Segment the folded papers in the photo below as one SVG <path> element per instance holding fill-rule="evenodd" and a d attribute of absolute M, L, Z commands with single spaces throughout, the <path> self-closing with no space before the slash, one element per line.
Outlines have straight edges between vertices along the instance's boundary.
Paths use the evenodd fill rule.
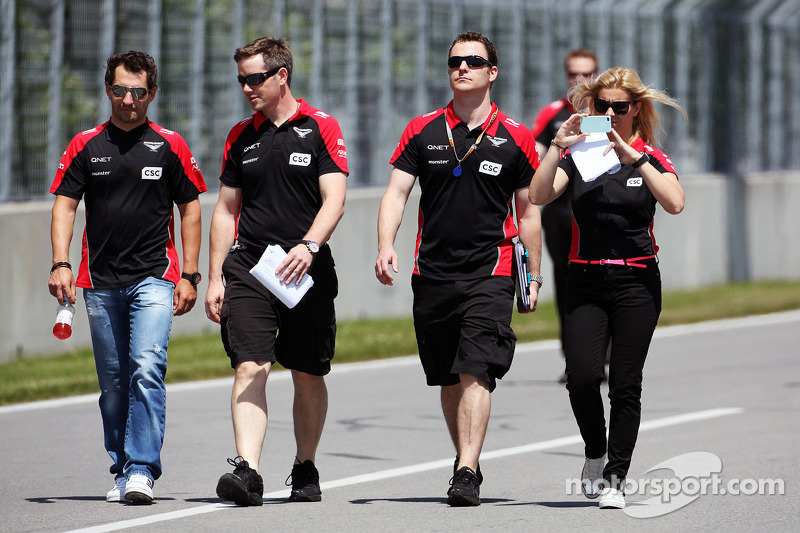
<path fill-rule="evenodd" d="M 281 301 L 289 308 L 295 307 L 314 283 L 310 275 L 306 274 L 300 284 L 296 285 L 295 280 L 290 284 L 282 283 L 279 278 L 280 274 L 275 273 L 280 263 L 288 254 L 278 245 L 271 245 L 266 248 L 259 261 L 249 272 L 257 279 Z"/>

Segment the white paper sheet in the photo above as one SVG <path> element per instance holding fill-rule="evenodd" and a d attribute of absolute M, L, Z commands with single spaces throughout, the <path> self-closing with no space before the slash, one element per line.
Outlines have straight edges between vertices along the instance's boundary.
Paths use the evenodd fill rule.
<path fill-rule="evenodd" d="M 293 308 L 299 302 L 314 283 L 310 275 L 306 274 L 303 279 L 300 285 L 296 285 L 294 279 L 290 285 L 280 282 L 279 275 L 275 274 L 277 267 L 287 254 L 280 246 L 275 245 L 271 245 L 266 248 L 259 261 L 249 272 L 257 279 L 289 308 Z"/>
<path fill-rule="evenodd" d="M 582 177 L 583 181 L 587 182 L 592 181 L 601 175 L 607 172 L 612 174 L 616 172 L 622 167 L 615 151 L 611 150 L 605 156 L 603 153 L 610 142 L 606 133 L 592 133 L 570 146 L 570 152 L 576 165 Z"/>

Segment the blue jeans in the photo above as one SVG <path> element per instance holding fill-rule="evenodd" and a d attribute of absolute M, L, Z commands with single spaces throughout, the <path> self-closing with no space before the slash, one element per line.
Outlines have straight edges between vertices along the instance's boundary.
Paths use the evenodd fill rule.
<path fill-rule="evenodd" d="M 161 475 L 160 454 L 164 438 L 165 424 L 166 389 L 164 379 L 167 367 L 167 349 L 172 319 L 174 286 L 170 281 L 149 277 L 133 285 L 115 289 L 84 289 L 83 293 L 88 315 L 99 385 L 101 390 L 99 402 L 103 422 L 105 447 L 114 462 L 109 471 L 113 474 L 142 474 L 154 480 Z"/>

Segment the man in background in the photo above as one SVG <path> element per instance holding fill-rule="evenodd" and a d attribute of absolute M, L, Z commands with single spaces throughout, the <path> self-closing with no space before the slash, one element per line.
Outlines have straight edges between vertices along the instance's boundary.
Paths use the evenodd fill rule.
<path fill-rule="evenodd" d="M 541 221 L 545 244 L 553 264 L 553 277 L 556 309 L 558 314 L 562 349 L 563 354 L 566 277 L 569 264 L 568 260 L 572 236 L 572 209 L 565 194 L 541 208 Z M 564 97 L 549 104 L 539 111 L 532 128 L 538 153 L 542 160 L 562 123 L 575 112 L 570 102 Z M 586 48 L 579 48 L 570 51 L 565 58 L 564 65 L 568 89 L 594 78 L 598 73 L 598 61 L 594 52 Z M 559 378 L 560 383 L 566 383 L 566 373 Z"/>

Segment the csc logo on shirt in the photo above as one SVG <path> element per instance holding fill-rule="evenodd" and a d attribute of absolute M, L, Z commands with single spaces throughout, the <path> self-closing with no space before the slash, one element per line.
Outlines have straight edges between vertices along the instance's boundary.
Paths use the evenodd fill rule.
<path fill-rule="evenodd" d="M 309 166 L 311 162 L 311 155 L 309 154 L 299 153 L 295 152 L 290 155 L 289 164 L 299 166 Z"/>
<path fill-rule="evenodd" d="M 502 168 L 502 164 L 497 163 L 489 161 L 483 161 L 479 167 L 479 172 L 491 175 L 492 176 L 498 176 Z"/>
<path fill-rule="evenodd" d="M 159 180 L 162 175 L 162 167 L 144 167 L 142 170 L 142 180 Z"/>

